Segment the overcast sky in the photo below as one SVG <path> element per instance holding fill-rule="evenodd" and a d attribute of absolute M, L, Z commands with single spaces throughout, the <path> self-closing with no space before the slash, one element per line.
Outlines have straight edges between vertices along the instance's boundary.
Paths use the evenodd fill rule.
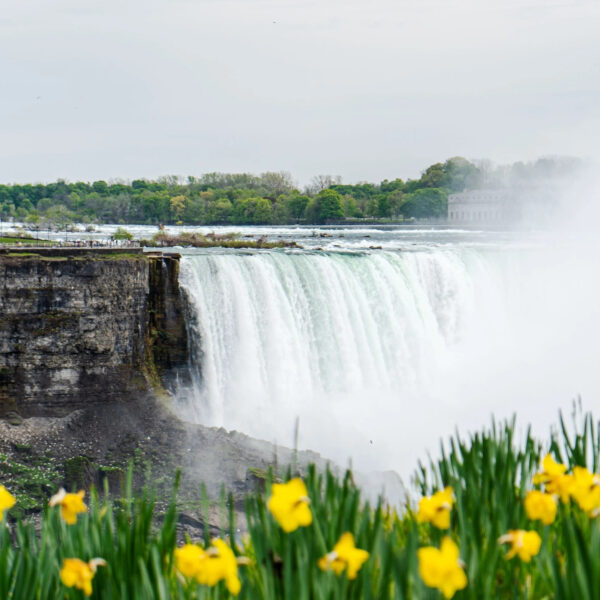
<path fill-rule="evenodd" d="M 196 175 L 212 171 L 247 172 L 289 170 L 298 182 L 305 183 L 315 174 L 341 175 L 346 182 L 416 177 L 427 165 L 457 155 L 503 163 L 555 154 L 600 158 L 600 2 L 594 0 L 29 0 L 3 0 L 0 15 L 0 182 L 154 177 L 167 174 Z"/>

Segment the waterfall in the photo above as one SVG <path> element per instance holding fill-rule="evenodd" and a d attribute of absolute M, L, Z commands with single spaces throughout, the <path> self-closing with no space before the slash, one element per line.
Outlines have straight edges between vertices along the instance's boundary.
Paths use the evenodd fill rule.
<path fill-rule="evenodd" d="M 439 438 L 451 434 L 454 428 L 478 429 L 489 423 L 492 414 L 501 419 L 517 411 L 522 422 L 545 427 L 556 420 L 557 407 L 567 408 L 578 392 L 593 400 L 600 387 L 600 375 L 593 358 L 600 329 L 591 265 L 580 254 L 552 248 L 518 249 L 447 244 L 423 246 L 411 251 L 264 251 L 243 253 L 224 251 L 189 252 L 182 258 L 181 283 L 191 300 L 190 338 L 196 347 L 192 388 L 180 391 L 177 405 L 182 417 L 196 422 L 233 429 L 286 446 L 294 444 L 294 421 L 300 419 L 300 448 L 310 448 L 345 465 L 349 457 L 361 468 L 393 468 L 407 475 L 427 450 L 436 450 Z"/>
<path fill-rule="evenodd" d="M 356 432 L 362 413 L 393 411 L 428 393 L 451 348 L 459 342 L 475 302 L 474 277 L 485 275 L 485 262 L 475 253 L 438 250 L 434 252 L 382 252 L 360 253 L 328 252 L 286 253 L 277 251 L 243 254 L 207 253 L 183 257 L 180 279 L 190 298 L 194 313 L 192 337 L 202 350 L 193 369 L 195 384 L 192 393 L 182 394 L 180 409 L 189 420 L 241 430 L 249 434 L 289 444 L 293 420 L 300 415 L 301 431 L 310 438 L 340 429 Z"/>

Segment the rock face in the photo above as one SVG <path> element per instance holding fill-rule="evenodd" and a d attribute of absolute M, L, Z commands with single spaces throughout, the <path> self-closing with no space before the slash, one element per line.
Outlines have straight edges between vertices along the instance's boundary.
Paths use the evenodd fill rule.
<path fill-rule="evenodd" d="M 177 282 L 179 255 L 145 254 L 138 250 L 37 249 L 30 252 L 1 252 L 0 258 L 0 416 L 60 416 L 81 408 L 125 400 L 163 382 L 168 382 L 169 375 L 187 364 L 187 342 L 181 295 Z"/>

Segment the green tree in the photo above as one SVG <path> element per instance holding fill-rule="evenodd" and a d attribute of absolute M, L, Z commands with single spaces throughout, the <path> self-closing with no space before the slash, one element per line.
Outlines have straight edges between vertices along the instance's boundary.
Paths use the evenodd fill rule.
<path fill-rule="evenodd" d="M 362 213 L 354 197 L 347 193 L 343 198 L 344 209 L 344 213 L 345 217 L 350 218 L 355 218 L 362 217 Z"/>
<path fill-rule="evenodd" d="M 405 218 L 431 218 L 442 217 L 447 214 L 447 193 L 443 190 L 435 188 L 423 188 L 405 196 L 403 202 L 400 207 L 400 211 Z"/>
<path fill-rule="evenodd" d="M 93 182 L 92 186 L 95 192 L 102 195 L 106 195 L 108 192 L 108 185 L 105 181 L 101 180 Z"/>
<path fill-rule="evenodd" d="M 391 214 L 392 207 L 388 195 L 384 194 L 380 194 L 377 198 L 377 216 L 380 218 L 390 218 Z"/>
<path fill-rule="evenodd" d="M 51 228 L 59 230 L 65 230 L 67 226 L 73 223 L 74 214 L 65 206 L 61 204 L 49 208 L 44 216 L 43 221 L 45 228 Z"/>
<path fill-rule="evenodd" d="M 118 227 L 116 231 L 112 234 L 111 238 L 114 240 L 132 240 L 133 238 L 133 234 L 128 231 L 124 228 Z"/>
<path fill-rule="evenodd" d="M 291 221 L 299 221 L 305 217 L 306 208 L 310 200 L 310 198 L 295 191 L 288 195 L 284 199 L 284 204 L 288 219 Z"/>
<path fill-rule="evenodd" d="M 308 205 L 306 210 L 307 220 L 314 223 L 325 223 L 328 221 L 334 221 L 344 219 L 344 207 L 341 195 L 334 190 L 326 189 L 318 193 L 315 197 Z"/>
<path fill-rule="evenodd" d="M 204 205 L 200 197 L 192 195 L 188 200 L 182 219 L 186 223 L 199 223 L 203 222 L 204 218 Z"/>
<path fill-rule="evenodd" d="M 178 195 L 170 198 L 170 210 L 173 217 L 176 221 L 180 221 L 184 213 L 188 203 L 187 198 L 183 195 Z"/>
<path fill-rule="evenodd" d="M 227 198 L 220 198 L 208 203 L 206 211 L 207 222 L 216 224 L 223 223 L 230 223 L 232 219 L 233 209 L 232 202 Z"/>
<path fill-rule="evenodd" d="M 420 187 L 438 188 L 445 187 L 449 184 L 450 178 L 445 168 L 445 165 L 441 163 L 437 163 L 428 167 L 422 175 L 420 181 Z"/>
<path fill-rule="evenodd" d="M 40 214 L 36 211 L 32 211 L 27 215 L 24 222 L 31 226 L 35 229 L 37 229 L 40 223 L 41 219 Z"/>
<path fill-rule="evenodd" d="M 253 222 L 256 224 L 270 224 L 272 221 L 272 206 L 271 201 L 265 198 L 257 198 L 256 201 L 254 213 L 254 218 Z"/>
<path fill-rule="evenodd" d="M 68 197 L 68 208 L 73 211 L 77 211 L 81 209 L 83 205 L 83 201 L 80 194 L 76 192 L 71 192 Z"/>
<path fill-rule="evenodd" d="M 482 170 L 469 161 L 462 157 L 454 157 L 447 160 L 444 164 L 444 169 L 449 177 L 445 187 L 447 187 L 454 192 L 459 192 L 468 189 L 472 189 L 480 186 L 482 182 L 483 176 Z"/>

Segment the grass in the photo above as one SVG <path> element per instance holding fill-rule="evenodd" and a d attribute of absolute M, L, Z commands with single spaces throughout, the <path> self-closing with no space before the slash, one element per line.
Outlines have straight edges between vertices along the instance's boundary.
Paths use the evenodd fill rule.
<path fill-rule="evenodd" d="M 278 478 L 272 473 L 261 473 L 264 490 L 246 496 L 247 532 L 238 530 L 232 498 L 223 496 L 221 506 L 223 521 L 222 536 L 237 554 L 249 558 L 250 564 L 238 567 L 242 588 L 237 598 L 245 600 L 426 600 L 444 597 L 438 590 L 426 586 L 419 572 L 418 549 L 427 546 L 439 547 L 444 535 L 456 541 L 468 580 L 466 588 L 455 593 L 456 599 L 596 599 L 600 585 L 600 525 L 572 500 L 559 503 L 556 520 L 548 526 L 529 519 L 523 504 L 546 449 L 570 469 L 577 466 L 598 467 L 600 456 L 598 426 L 588 414 L 568 426 L 561 417 L 560 427 L 544 444 L 529 433 L 516 437 L 514 422 L 496 424 L 467 438 L 454 437 L 443 447 L 439 458 L 419 465 L 415 479 L 418 496 L 404 506 L 391 507 L 381 498 L 374 506 L 364 501 L 349 472 L 341 479 L 310 467 L 304 475 L 313 523 L 286 534 L 269 510 L 267 501 Z M 0 529 L 0 598 L 84 598 L 82 592 L 63 586 L 58 575 L 64 558 L 78 557 L 86 561 L 96 556 L 105 559 L 108 565 L 99 568 L 93 580 L 93 599 L 223 599 L 232 597 L 223 581 L 212 587 L 178 573 L 175 548 L 184 542 L 178 541 L 176 489 L 170 504 L 159 512 L 151 491 L 131 492 L 131 469 L 122 499 L 111 500 L 108 494 L 90 493 L 89 510 L 70 527 L 61 520 L 58 509 L 44 509 L 40 532 L 24 520 Z M 329 553 L 344 532 L 352 532 L 357 546 L 370 554 L 355 579 L 319 569 L 318 559 Z M 453 487 L 455 501 L 446 532 L 416 518 L 417 498 L 430 495 L 447 486 Z M 498 538 L 512 528 L 538 531 L 542 541 L 539 553 L 527 564 L 517 557 L 507 561 L 507 547 L 498 545 Z M 199 504 L 208 505 L 199 489 Z M 211 543 L 206 529 L 203 545 Z M 297 474 L 288 472 L 283 480 Z"/>
<path fill-rule="evenodd" d="M 39 239 L 28 237 L 21 237 L 5 236 L 0 238 L 0 244 L 12 245 L 16 245 L 20 244 L 22 245 L 45 246 L 49 246 L 56 245 L 56 243 L 51 241 Z"/>
<path fill-rule="evenodd" d="M 56 488 L 61 479 L 58 463 L 50 456 L 39 456 L 35 458 L 35 465 L 30 461 L 16 461 L 4 454 L 0 454 L 0 473 L 3 483 L 13 494 L 17 499 L 17 506 L 11 510 L 11 517 L 21 518 L 26 514 L 43 509 L 46 503 L 41 499 L 49 496 Z M 29 454 L 29 447 L 24 444 L 15 446 L 16 451 L 25 455 Z"/>

